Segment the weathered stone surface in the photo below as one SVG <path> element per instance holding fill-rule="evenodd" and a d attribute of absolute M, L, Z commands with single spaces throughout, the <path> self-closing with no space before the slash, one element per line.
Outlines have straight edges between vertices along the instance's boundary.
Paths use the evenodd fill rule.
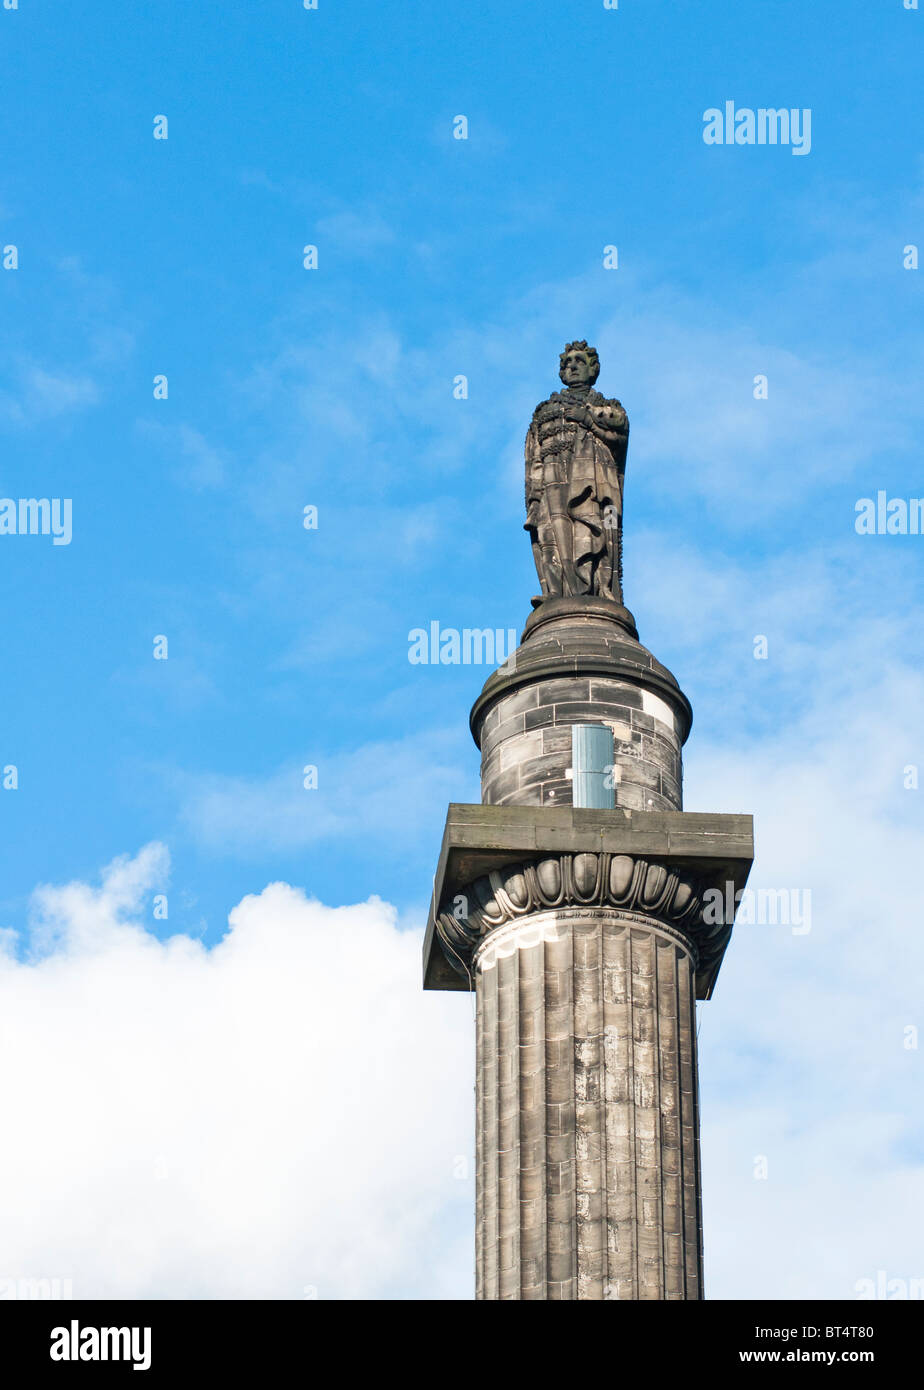
<path fill-rule="evenodd" d="M 564 388 L 536 406 L 526 439 L 526 521 L 543 598 L 580 595 L 599 595 L 621 603 L 623 482 L 629 427 L 627 416 L 620 402 L 606 398 L 592 388 L 601 368 L 596 350 L 582 340 L 567 344 L 560 358 L 559 372 Z"/>
<path fill-rule="evenodd" d="M 659 896 L 646 897 L 644 887 L 634 888 L 637 864 L 651 864 L 672 876 L 691 896 L 682 902 L 684 928 L 700 961 L 695 980 L 696 998 L 711 997 L 731 929 L 729 924 L 709 925 L 699 921 L 692 907 L 708 889 L 743 889 L 753 858 L 753 822 L 750 816 L 673 812 L 605 811 L 569 807 L 551 808 L 452 804 L 449 809 L 424 947 L 424 987 L 431 989 L 471 989 L 470 956 L 489 921 L 493 927 L 504 919 L 508 899 L 514 914 L 547 908 L 556 902 L 558 861 L 584 857 L 600 866 L 601 880 L 590 896 L 563 896 L 561 901 L 599 900 L 627 906 L 629 888 L 636 896 L 630 905 L 658 913 L 663 905 Z M 506 881 L 534 885 L 533 896 L 519 903 L 507 893 Z M 491 874 L 502 874 L 502 905 L 484 914 L 480 909 L 496 896 Z M 454 918 L 451 926 L 444 923 L 442 940 L 449 950 L 449 960 L 441 942 L 439 918 L 446 914 Z M 466 900 L 462 919 L 452 916 L 456 898 Z"/>
<path fill-rule="evenodd" d="M 614 762 L 617 805 L 643 810 L 682 809 L 682 745 L 690 726 L 690 708 L 672 675 L 636 641 L 631 640 L 615 615 L 616 605 L 600 600 L 550 602 L 533 615 L 511 666 L 492 673 L 472 712 L 472 729 L 482 752 L 482 799 L 491 804 L 570 804 L 571 727 L 576 723 L 603 723 L 613 730 L 615 743 Z M 564 649 L 569 635 L 578 632 L 574 650 Z"/>
<path fill-rule="evenodd" d="M 599 364 L 585 340 L 569 344 L 560 359 L 564 389 L 537 407 L 527 440 L 527 521 L 542 589 L 513 656 L 489 676 L 471 712 L 471 729 L 482 756 L 482 805 L 450 805 L 424 946 L 424 988 L 477 992 L 476 1161 L 476 1283 L 481 1299 L 692 1299 L 702 1297 L 702 1270 L 695 1001 L 711 997 L 732 925 L 703 911 L 710 889 L 726 904 L 744 887 L 753 857 L 752 817 L 682 812 L 682 754 L 693 713 L 674 676 L 640 643 L 633 615 L 622 602 L 622 488 L 629 423 L 621 406 L 592 390 Z M 613 731 L 613 768 L 615 810 L 572 807 L 572 729 L 597 722 Z"/>
<path fill-rule="evenodd" d="M 689 1299 L 703 1296 L 693 963 L 684 946 L 636 913 L 607 908 L 561 908 L 524 917 L 485 937 L 474 962 L 478 994 L 477 1059 L 477 1297 L 481 1299 Z M 501 1065 L 508 1057 L 516 1060 L 510 1072 Z"/>

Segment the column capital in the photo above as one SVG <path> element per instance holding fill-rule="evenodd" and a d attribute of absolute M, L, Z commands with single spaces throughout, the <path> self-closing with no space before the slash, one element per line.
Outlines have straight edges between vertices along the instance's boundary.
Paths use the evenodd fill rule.
<path fill-rule="evenodd" d="M 706 815 L 697 813 L 611 810 L 450 805 L 424 948 L 424 988 L 460 990 L 473 989 L 472 955 L 492 930 L 518 918 L 557 907 L 606 906 L 643 915 L 676 931 L 687 941 L 696 964 L 696 998 L 710 998 L 732 928 L 731 921 L 704 922 L 702 907 L 705 892 L 716 889 L 730 902 L 744 885 L 753 859 L 752 817 L 745 815 Z"/>

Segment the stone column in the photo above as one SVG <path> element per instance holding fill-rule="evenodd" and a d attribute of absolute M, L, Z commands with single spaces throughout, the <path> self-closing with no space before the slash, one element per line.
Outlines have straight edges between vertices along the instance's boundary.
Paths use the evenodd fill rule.
<path fill-rule="evenodd" d="M 476 1294 L 479 1299 L 697 1299 L 703 1297 L 695 1001 L 709 998 L 732 930 L 722 911 L 706 913 L 707 894 L 724 905 L 743 887 L 754 855 L 751 817 L 693 814 L 682 811 L 681 750 L 690 728 L 691 708 L 673 676 L 639 642 L 631 614 L 609 601 L 549 599 L 530 617 L 515 658 L 490 676 L 472 711 L 472 730 L 482 753 L 482 805 L 450 805 L 424 950 L 424 988 L 477 990 L 476 1150 Z M 588 721 L 609 725 L 614 735 L 615 810 L 593 810 L 571 806 L 571 727 Z"/>
<path fill-rule="evenodd" d="M 693 966 L 691 947 L 676 933 L 642 915 L 602 909 L 558 909 L 517 920 L 490 933 L 474 957 L 478 1000 L 477 1056 L 476 1297 L 488 1299 L 685 1299 L 701 1297 L 702 1269 Z"/>

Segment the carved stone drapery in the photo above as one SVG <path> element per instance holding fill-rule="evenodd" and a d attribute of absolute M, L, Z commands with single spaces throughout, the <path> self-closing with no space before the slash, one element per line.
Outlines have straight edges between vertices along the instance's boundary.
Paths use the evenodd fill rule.
<path fill-rule="evenodd" d="M 560 377 L 564 389 L 537 405 L 525 443 L 527 528 L 542 589 L 534 604 L 553 598 L 592 594 L 622 605 L 622 500 L 629 422 L 620 401 L 607 398 L 592 388 L 600 369 L 598 353 L 584 339 L 567 344 L 560 357 Z"/>

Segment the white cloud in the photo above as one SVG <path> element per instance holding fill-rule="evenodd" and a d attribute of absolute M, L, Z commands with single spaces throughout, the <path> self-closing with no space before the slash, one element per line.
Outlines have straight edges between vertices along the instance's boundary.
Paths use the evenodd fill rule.
<path fill-rule="evenodd" d="M 376 209 L 368 207 L 361 210 L 345 208 L 321 218 L 317 221 L 318 242 L 320 247 L 327 243 L 336 251 L 365 255 L 377 253 L 383 247 L 392 244 L 396 239 L 396 234 Z"/>
<path fill-rule="evenodd" d="M 29 426 L 72 412 L 79 411 L 97 403 L 100 394 L 95 381 L 85 373 L 57 368 L 52 370 L 33 363 L 19 367 L 14 391 L 0 393 L 0 410 L 9 423 L 21 426 Z"/>
<path fill-rule="evenodd" d="M 644 534 L 636 537 L 642 637 L 672 666 L 694 703 L 694 729 L 685 752 L 685 809 L 754 813 L 756 852 L 751 887 L 811 893 L 811 930 L 794 934 L 786 925 L 738 925 L 713 1000 L 699 1008 L 707 1296 L 853 1298 L 862 1278 L 924 1278 L 924 1128 L 920 1116 L 922 1046 L 906 1047 L 907 1027 L 924 1028 L 920 1005 L 924 942 L 920 929 L 920 858 L 924 832 L 924 791 L 904 787 L 907 766 L 924 770 L 924 676 L 913 660 L 921 646 L 914 556 L 905 548 L 866 548 L 854 536 L 820 556 L 776 553 L 743 567 L 721 557 Z M 753 660 L 752 635 L 770 634 L 769 660 Z M 757 1157 L 767 1160 L 767 1179 L 753 1176 Z"/>
<path fill-rule="evenodd" d="M 81 882 L 38 891 L 34 903 L 39 955 L 28 961 L 0 957 L 0 1105 L 8 1138 L 0 1153 L 1 1278 L 70 1278 L 75 1297 L 302 1297 L 314 1287 L 319 1298 L 467 1296 L 471 1283 L 471 1183 L 453 1176 L 458 1154 L 471 1166 L 472 1024 L 467 997 L 424 994 L 420 987 L 420 932 L 397 931 L 395 911 L 379 900 L 332 910 L 277 882 L 232 911 L 229 934 L 211 950 L 182 934 L 160 942 L 144 926 L 153 893 L 166 891 L 167 853 L 155 845 L 108 867 L 99 890 Z"/>
<path fill-rule="evenodd" d="M 924 677 L 895 660 L 879 669 L 874 661 L 851 691 L 840 689 L 833 662 L 818 663 L 814 699 L 802 717 L 784 720 L 773 735 L 730 748 L 717 741 L 698 747 L 687 774 L 688 809 L 753 811 L 757 854 L 750 884 L 811 894 L 811 929 L 804 933 L 783 925 L 738 925 L 713 1000 L 702 1006 L 700 1040 L 708 1292 L 712 1297 L 854 1298 L 858 1281 L 885 1269 L 890 1278 L 924 1279 L 924 1125 L 921 1120 L 922 1048 L 908 1046 L 909 1027 L 922 1031 L 920 982 L 924 975 L 924 941 L 920 929 L 920 858 L 924 820 L 921 791 L 904 788 L 903 768 L 924 761 Z M 756 1157 L 767 1158 L 767 1178 L 753 1177 Z"/>
<path fill-rule="evenodd" d="M 466 729 L 426 731 L 397 740 L 366 743 L 353 751 L 325 757 L 316 750 L 263 778 L 218 774 L 176 774 L 181 800 L 181 820 L 197 842 L 212 851 L 256 856 L 268 849 L 285 851 L 302 848 L 342 835 L 361 836 L 367 845 L 398 840 L 403 844 L 430 833 L 442 822 L 447 801 L 463 797 L 467 789 L 475 795 L 477 756 Z M 317 766 L 317 787 L 304 787 L 303 768 Z M 465 775 L 462 749 L 471 748 L 469 774 Z"/>
<path fill-rule="evenodd" d="M 109 277 L 86 272 L 78 257 L 65 257 L 56 264 L 57 278 L 48 282 L 52 299 L 35 301 L 17 337 L 15 324 L 7 334 L 2 354 L 2 365 L 6 388 L 0 392 L 0 422 L 22 429 L 73 416 L 101 403 L 107 383 L 112 386 L 113 368 L 125 368 L 134 353 L 135 335 L 120 306 L 118 292 Z M 49 354 L 49 344 L 57 342 L 60 346 Z"/>
<path fill-rule="evenodd" d="M 184 935 L 159 943 L 142 925 L 153 893 L 165 891 L 166 851 L 154 846 L 107 869 L 101 891 L 79 883 L 36 892 L 32 962 L 0 965 L 0 1048 L 16 1064 L 0 1070 L 0 1105 L 16 1140 L 0 1158 L 6 1277 L 71 1277 L 77 1294 L 300 1297 L 306 1285 L 326 1296 L 467 1296 L 471 1290 L 472 1183 L 452 1179 L 453 1159 L 472 1150 L 471 1084 L 474 1047 L 469 999 L 421 993 L 418 932 L 398 932 L 394 911 L 379 901 L 331 910 L 278 883 L 234 909 L 229 936 L 211 951 Z M 924 679 L 895 663 L 832 704 L 834 672 L 822 665 L 813 703 L 773 736 L 698 746 L 687 780 L 691 807 L 754 811 L 758 853 L 752 885 L 812 891 L 811 931 L 738 926 L 714 999 L 700 1009 L 707 1294 L 712 1297 L 854 1297 L 859 1279 L 924 1277 L 924 1134 L 917 1106 L 922 1051 L 904 1046 L 907 1025 L 919 1027 L 924 946 L 918 927 L 921 792 L 903 790 L 901 768 L 920 758 Z M 373 827 L 387 820 L 387 776 L 370 810 L 355 808 Z M 260 806 L 243 796 L 238 829 L 259 833 Z M 391 781 L 407 773 L 395 747 Z M 752 1176 L 759 1156 L 767 1159 L 767 1179 Z M 278 789 L 264 788 L 266 806 L 279 799 Z"/>
<path fill-rule="evenodd" d="M 726 568 L 710 584 L 708 562 L 693 553 L 677 555 L 670 586 L 645 586 L 654 618 L 680 633 L 684 652 L 703 646 L 715 655 L 715 670 L 698 678 L 725 690 L 719 707 L 706 712 L 709 733 L 695 730 L 687 751 L 687 809 L 754 812 L 757 851 L 751 886 L 811 892 L 811 930 L 795 934 L 785 926 L 738 926 L 714 999 L 700 1008 L 707 1282 L 710 1297 L 855 1298 L 857 1281 L 878 1275 L 909 1280 L 924 1277 L 917 1251 L 924 1248 L 924 1134 L 914 1097 L 920 1094 L 922 1051 L 904 1045 L 909 1024 L 924 1032 L 919 983 L 924 973 L 924 940 L 919 933 L 919 864 L 924 822 L 924 790 L 905 790 L 902 773 L 910 763 L 924 768 L 924 676 L 901 656 L 915 650 L 915 611 L 880 616 L 881 585 L 872 601 L 863 575 L 809 564 L 797 575 L 777 556 L 745 573 Z M 380 764 L 384 775 L 371 805 L 340 806 L 339 814 L 366 817 L 367 832 L 381 835 L 389 786 L 407 789 L 410 749 L 394 746 L 384 759 L 364 753 L 345 773 Z M 767 664 L 752 661 L 747 614 L 762 604 L 788 639 L 774 644 Z M 228 786 L 226 793 L 243 843 L 247 827 L 260 826 L 260 807 Z M 721 642 L 722 622 L 743 609 L 741 654 Z M 444 785 L 430 790 L 434 801 L 459 797 L 458 775 L 447 765 Z M 768 1159 L 767 1180 L 753 1177 L 756 1157 Z M 264 787 L 266 804 L 279 814 L 279 792 Z M 763 711 L 760 730 L 748 729 L 755 704 Z"/>
<path fill-rule="evenodd" d="M 861 352 L 851 353 L 847 363 L 837 342 L 815 345 L 813 356 L 800 337 L 800 352 L 788 346 L 794 331 L 787 321 L 745 328 L 735 316 L 672 294 L 668 303 L 662 290 L 641 290 L 638 310 L 602 324 L 597 345 L 611 381 L 629 406 L 633 429 L 629 457 L 645 476 L 655 465 L 654 488 L 674 497 L 700 497 L 738 517 L 791 510 L 795 491 L 803 502 L 809 489 L 839 483 L 871 464 L 881 471 L 884 455 L 910 448 L 921 421 L 920 403 L 908 393 L 893 362 L 881 355 L 867 360 Z M 754 378 L 760 374 L 768 378 L 768 400 L 754 399 Z M 615 370 L 625 342 L 632 342 L 632 358 Z M 792 306 L 795 291 L 784 283 L 778 294 Z"/>
<path fill-rule="evenodd" d="M 184 423 L 172 427 L 142 419 L 137 425 L 141 432 L 160 441 L 165 450 L 174 456 L 176 460 L 172 473 L 176 481 L 197 491 L 218 487 L 224 483 L 226 474 L 226 463 L 224 453 L 213 446 L 200 431 Z"/>
<path fill-rule="evenodd" d="M 181 469 L 183 476 L 197 490 L 220 485 L 224 480 L 225 465 L 223 457 L 220 452 L 210 445 L 203 435 L 192 427 L 182 424 L 176 428 L 180 451 L 190 467 Z"/>

